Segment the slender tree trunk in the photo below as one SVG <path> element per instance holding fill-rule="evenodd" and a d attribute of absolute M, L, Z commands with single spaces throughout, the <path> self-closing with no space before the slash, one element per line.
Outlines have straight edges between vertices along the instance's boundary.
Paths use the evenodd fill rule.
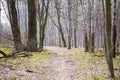
<path fill-rule="evenodd" d="M 85 31 L 85 52 L 89 52 L 88 40 L 87 33 Z"/>
<path fill-rule="evenodd" d="M 108 67 L 110 74 L 110 78 L 114 78 L 113 79 L 115 78 L 114 72 L 113 59 L 112 49 L 112 45 L 111 41 L 112 43 L 111 36 L 111 0 L 107 0 L 105 1 L 106 3 L 106 24 L 105 31 L 106 43 L 105 41 L 106 45 L 106 58 L 108 66 Z"/>
<path fill-rule="evenodd" d="M 77 5 L 75 6 L 75 11 L 73 11 L 73 16 L 75 17 L 75 22 L 74 22 L 74 30 L 73 30 L 74 31 L 74 47 L 77 48 L 77 28 L 78 28 L 78 21 L 77 21 L 78 20 L 78 0 L 74 0 L 74 3 Z M 74 13 L 74 12 L 76 12 Z"/>
<path fill-rule="evenodd" d="M 63 44 L 64 47 L 67 47 L 66 43 L 63 32 L 62 30 L 61 32 L 62 28 L 60 31 L 60 32 Z"/>
<path fill-rule="evenodd" d="M 116 21 L 117 23 L 116 19 L 117 21 L 116 15 L 117 17 L 116 12 L 116 0 L 114 0 L 114 13 L 113 26 L 113 39 L 112 37 L 113 41 L 113 54 L 114 52 L 113 56 L 115 59 L 116 55 L 116 44 L 117 34 L 116 25 L 117 24 Z"/>
<path fill-rule="evenodd" d="M 106 48 L 107 50 L 106 46 L 106 42 L 105 31 L 105 25 L 106 27 L 105 21 L 106 23 L 105 16 L 106 16 L 105 13 L 105 5 L 104 0 L 102 0 L 102 4 L 103 14 L 103 29 L 102 29 L 104 37 L 104 44 L 105 52 L 107 52 Z"/>
<path fill-rule="evenodd" d="M 49 4 L 49 0 L 47 0 L 47 5 L 45 5 L 45 1 L 43 0 L 42 1 L 42 8 L 41 12 L 39 11 L 38 10 L 39 14 L 38 13 L 39 17 L 39 24 L 40 32 L 39 33 L 40 35 L 39 40 L 40 38 L 39 50 L 40 52 L 43 51 L 44 40 L 45 36 L 45 30 L 48 17 Z M 38 5 L 38 9 L 40 9 L 40 5 Z M 44 12 L 45 10 L 45 14 Z"/>
<path fill-rule="evenodd" d="M 8 8 L 9 18 L 11 26 L 13 37 L 15 50 L 17 51 L 21 50 L 21 44 L 22 46 L 21 40 L 20 29 L 18 24 L 18 20 L 17 11 L 15 5 L 16 7 L 15 2 L 15 0 L 7 0 L 7 4 Z"/>
<path fill-rule="evenodd" d="M 94 53 L 94 25 L 92 25 L 92 21 L 93 23 L 92 18 L 93 16 L 94 18 L 94 13 L 93 14 L 92 16 L 92 12 L 94 12 L 93 7 L 92 2 L 90 0 L 89 2 L 89 19 L 90 23 L 89 30 L 89 51 L 93 53 Z M 94 0 L 93 1 L 94 4 Z"/>
<path fill-rule="evenodd" d="M 89 6 L 88 4 L 89 8 L 88 6 L 89 12 L 88 11 L 89 19 L 89 44 L 88 42 L 89 46 L 89 50 L 91 53 L 92 47 L 92 34 L 91 36 L 92 28 L 92 8 L 91 1 L 89 0 L 88 2 Z"/>
<path fill-rule="evenodd" d="M 68 0 L 68 14 L 69 22 L 68 35 L 68 49 L 71 49 L 71 43 L 72 33 L 71 20 L 71 0 Z"/>
<path fill-rule="evenodd" d="M 28 50 L 31 51 L 37 51 L 37 32 L 36 27 L 37 29 L 36 20 L 36 10 L 35 1 L 37 0 L 27 0 L 28 4 L 28 45 L 27 43 L 28 47 Z"/>
<path fill-rule="evenodd" d="M 61 36 L 59 32 L 59 46 L 61 47 L 62 46 L 61 43 Z"/>
<path fill-rule="evenodd" d="M 85 52 L 89 52 L 89 48 L 88 37 L 87 30 L 87 26 L 85 22 L 84 7 L 85 6 L 81 4 L 84 3 L 80 0 L 80 2 L 82 9 L 82 15 L 84 24 L 83 28 L 84 30 L 84 40 L 85 44 L 84 42 L 85 48 Z"/>
<path fill-rule="evenodd" d="M 76 26 L 74 29 L 74 45 L 76 49 L 77 47 L 77 35 Z"/>
<path fill-rule="evenodd" d="M 94 53 L 94 42 L 95 44 L 94 39 L 94 33 L 93 31 L 91 36 L 92 36 L 91 40 L 92 38 L 91 48 L 91 52 Z"/>
<path fill-rule="evenodd" d="M 63 32 L 63 31 L 61 23 L 60 10 L 60 4 L 58 0 L 55 0 L 55 3 L 57 14 L 58 23 L 59 27 L 58 27 L 62 40 L 64 48 L 65 47 L 67 47 L 65 39 Z"/>

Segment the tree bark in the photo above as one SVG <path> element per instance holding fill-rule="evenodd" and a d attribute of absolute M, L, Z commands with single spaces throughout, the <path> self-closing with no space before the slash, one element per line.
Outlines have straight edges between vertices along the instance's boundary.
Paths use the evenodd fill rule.
<path fill-rule="evenodd" d="M 40 4 L 38 2 L 38 9 L 39 23 L 39 28 L 40 32 L 38 33 L 40 34 L 39 41 L 40 39 L 39 50 L 40 52 L 43 51 L 44 40 L 45 36 L 45 30 L 48 17 L 49 5 L 49 0 L 47 0 L 47 4 L 45 6 L 45 2 L 46 1 L 42 0 L 42 7 L 41 12 L 39 11 L 40 7 Z M 45 13 L 44 14 L 44 12 L 45 12 Z"/>
<path fill-rule="evenodd" d="M 113 39 L 112 37 L 113 41 L 113 56 L 115 59 L 116 55 L 116 44 L 117 36 L 116 23 L 117 22 L 116 19 L 117 21 L 116 15 L 117 17 L 116 10 L 116 0 L 114 0 L 114 13 L 113 26 Z"/>
<path fill-rule="evenodd" d="M 28 41 L 27 45 L 28 47 L 28 51 L 37 51 L 37 33 L 36 26 L 37 28 L 36 21 L 36 10 L 35 1 L 37 0 L 27 0 L 28 4 Z"/>
<path fill-rule="evenodd" d="M 85 52 L 89 52 L 89 48 L 88 41 L 87 33 L 85 33 Z"/>
<path fill-rule="evenodd" d="M 15 0 L 7 0 L 7 4 L 9 16 L 9 18 L 11 26 L 13 37 L 15 50 L 18 51 L 21 49 L 21 44 L 22 46 L 21 40 L 20 29 L 18 24 L 18 20 L 17 11 L 15 5 L 16 7 L 15 2 Z"/>
<path fill-rule="evenodd" d="M 94 31 L 91 36 L 92 36 L 91 40 L 92 38 L 91 42 L 92 40 L 91 47 L 91 52 L 94 53 L 94 47 L 95 49 L 94 42 L 95 44 L 94 39 Z"/>
<path fill-rule="evenodd" d="M 71 20 L 71 0 L 68 0 L 68 15 L 69 21 L 68 34 L 68 49 L 71 49 L 71 43 L 72 33 Z"/>
<path fill-rule="evenodd" d="M 112 43 L 111 36 L 111 0 L 105 0 L 106 4 L 106 24 L 105 31 L 106 43 L 105 41 L 106 45 L 106 58 L 108 66 L 108 67 L 110 74 L 110 78 L 114 78 L 113 79 L 115 78 L 114 72 L 113 59 L 112 49 L 112 45 L 111 41 Z"/>

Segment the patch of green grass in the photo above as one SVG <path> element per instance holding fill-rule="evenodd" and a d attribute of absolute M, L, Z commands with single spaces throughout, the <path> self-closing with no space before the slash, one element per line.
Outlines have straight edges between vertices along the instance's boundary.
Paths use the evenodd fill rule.
<path fill-rule="evenodd" d="M 14 61 L 18 63 L 19 63 L 23 61 L 28 61 L 39 60 L 47 58 L 49 58 L 51 56 L 49 55 L 50 51 L 49 50 L 45 50 L 42 52 L 30 52 L 33 56 L 28 57 L 24 57 L 14 58 L 10 58 L 4 59 L 6 58 L 0 59 L 0 63 L 7 61 L 9 63 L 10 62 L 14 62 Z"/>
<path fill-rule="evenodd" d="M 31 58 L 35 59 L 33 58 L 38 59 L 48 58 L 49 56 L 50 51 L 49 50 L 45 50 L 42 52 L 32 52 L 33 56 Z"/>
<path fill-rule="evenodd" d="M 0 50 L 7 54 L 11 53 L 14 49 L 11 45 L 11 47 L 9 47 L 5 45 L 0 45 Z M 0 57 L 2 57 L 2 54 L 0 54 Z"/>
<path fill-rule="evenodd" d="M 116 56 L 116 58 L 113 58 L 114 64 L 116 67 L 120 65 L 120 56 Z"/>
<path fill-rule="evenodd" d="M 89 79 L 90 80 L 105 80 L 105 77 L 102 76 L 100 77 L 95 76 Z"/>
<path fill-rule="evenodd" d="M 6 53 L 9 53 L 10 52 L 9 49 L 8 49 L 5 47 L 0 47 L 0 51 L 1 50 Z"/>
<path fill-rule="evenodd" d="M 85 53 L 83 48 L 73 48 L 68 50 L 67 48 L 61 48 L 67 53 L 69 53 L 74 54 L 75 52 L 75 54 L 79 53 L 83 54 L 81 53 Z"/>
<path fill-rule="evenodd" d="M 86 60 L 93 59 L 97 60 L 104 59 L 105 59 L 105 56 L 100 57 L 102 56 L 100 56 L 93 55 L 97 53 L 92 54 L 94 53 L 84 52 L 84 49 L 80 48 L 73 48 L 69 50 L 67 49 L 63 49 L 67 52 L 73 54 L 76 59 L 84 60 L 88 59 Z"/>

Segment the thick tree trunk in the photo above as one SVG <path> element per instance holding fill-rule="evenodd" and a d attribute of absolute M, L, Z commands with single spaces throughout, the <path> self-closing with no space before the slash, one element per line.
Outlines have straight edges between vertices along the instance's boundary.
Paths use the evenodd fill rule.
<path fill-rule="evenodd" d="M 14 46 L 16 51 L 19 51 L 21 47 L 22 44 L 21 41 L 20 29 L 18 25 L 18 21 L 17 12 L 15 5 L 15 1 L 13 0 L 7 0 L 8 11 L 9 15 L 10 22 L 12 31 L 14 42 Z"/>
<path fill-rule="evenodd" d="M 35 1 L 37 0 L 27 0 L 28 2 L 28 50 L 31 51 L 37 51 L 37 34 L 36 25 L 37 27 L 36 22 L 36 10 Z"/>
<path fill-rule="evenodd" d="M 111 0 L 107 0 L 105 1 L 106 3 L 106 25 L 105 30 L 106 44 L 106 58 L 108 66 L 109 71 L 110 73 L 110 77 L 114 79 L 115 77 L 114 72 L 113 59 L 112 47 L 112 43 L 110 42 L 112 42 L 111 37 Z"/>

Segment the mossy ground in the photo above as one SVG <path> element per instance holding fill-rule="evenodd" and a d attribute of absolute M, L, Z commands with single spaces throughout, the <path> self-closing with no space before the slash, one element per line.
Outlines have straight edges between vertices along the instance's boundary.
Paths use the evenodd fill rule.
<path fill-rule="evenodd" d="M 12 58 L 3 59 L 5 58 L 1 59 L 0 59 L 0 63 L 1 63 L 5 61 L 10 61 L 8 62 L 13 61 L 15 61 L 20 62 L 18 61 L 27 60 L 25 61 L 30 60 L 39 60 L 51 57 L 49 55 L 50 51 L 46 49 L 45 48 L 43 52 L 28 52 L 34 56 L 26 57 Z M 10 54 L 14 49 L 12 47 L 0 46 L 0 50 L 1 50 L 7 54 Z M 0 54 L 0 57 L 4 56 L 1 54 Z M 20 52 L 22 53 L 26 53 L 25 50 L 24 52 Z M 19 53 L 18 52 L 18 54 L 19 54 Z"/>
<path fill-rule="evenodd" d="M 106 60 L 106 58 L 104 54 L 105 54 L 103 49 L 100 48 L 96 49 L 95 48 L 95 53 L 84 52 L 84 49 L 82 48 L 73 48 L 69 50 L 65 48 L 61 48 L 64 50 L 66 51 L 64 52 L 67 52 L 73 55 L 73 57 L 79 61 L 80 62 L 79 67 L 84 69 L 85 70 L 89 71 L 90 73 L 91 71 L 91 76 L 87 79 L 92 80 L 108 80 L 108 76 L 109 74 L 107 65 Z M 120 79 L 119 75 L 120 77 L 120 71 L 118 70 L 120 67 L 120 57 L 119 55 L 115 58 L 113 58 L 114 66 L 114 67 L 116 70 L 115 69 L 116 80 L 119 80 Z"/>

